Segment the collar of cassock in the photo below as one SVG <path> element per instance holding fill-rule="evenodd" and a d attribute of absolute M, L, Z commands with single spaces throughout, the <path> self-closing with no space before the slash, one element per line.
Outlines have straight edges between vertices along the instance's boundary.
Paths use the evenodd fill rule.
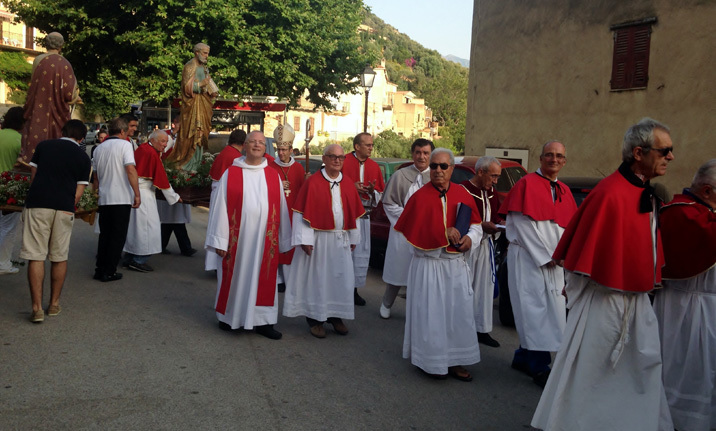
<path fill-rule="evenodd" d="M 331 191 L 336 185 L 340 186 L 340 182 L 341 182 L 343 178 L 342 173 L 339 172 L 338 178 L 334 179 L 329 178 L 325 170 L 326 169 L 322 169 L 321 172 L 323 178 L 331 184 Z"/>
<path fill-rule="evenodd" d="M 367 160 L 368 159 L 361 161 L 361 160 L 357 158 L 355 151 L 351 152 L 351 153 L 356 159 L 359 163 L 359 165 L 363 165 Z"/>
<path fill-rule="evenodd" d="M 655 198 L 657 203 L 657 209 L 664 203 L 659 197 L 654 194 L 655 188 L 651 186 L 649 181 L 644 182 L 633 172 L 628 164 L 625 162 L 619 166 L 618 171 L 629 183 L 637 187 L 644 189 L 640 197 L 639 210 L 640 213 L 647 213 L 653 211 L 652 202 L 652 198 Z"/>
<path fill-rule="evenodd" d="M 439 192 L 440 196 L 439 196 L 441 199 L 445 197 L 447 192 L 448 192 L 450 185 L 449 183 L 447 189 L 442 189 L 438 188 L 431 180 L 430 184 Z"/>
<path fill-rule="evenodd" d="M 711 206 L 693 193 L 691 192 L 690 188 L 684 188 L 682 193 L 687 196 L 691 198 L 696 202 L 706 207 L 711 211 L 716 213 L 716 209 L 711 207 Z"/>
<path fill-rule="evenodd" d="M 541 177 L 549 182 L 551 187 L 555 192 L 555 205 L 557 201 L 561 202 L 562 200 L 562 195 L 564 192 L 559 182 L 557 181 L 553 181 L 543 175 L 542 175 L 540 171 L 534 172 Z"/>

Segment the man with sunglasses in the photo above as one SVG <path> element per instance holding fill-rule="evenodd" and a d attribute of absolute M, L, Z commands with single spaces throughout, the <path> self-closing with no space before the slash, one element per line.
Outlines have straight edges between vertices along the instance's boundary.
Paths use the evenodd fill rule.
<path fill-rule="evenodd" d="M 566 321 L 565 299 L 562 294 L 564 283 L 564 271 L 551 257 L 563 232 L 577 208 L 569 187 L 556 178 L 566 163 L 566 148 L 562 143 L 552 140 L 543 146 L 538 170 L 520 179 L 511 190 L 499 210 L 499 214 L 506 219 L 506 237 L 510 243 L 507 257 L 509 290 L 520 346 L 515 352 L 511 367 L 532 377 L 535 383 L 543 388 L 550 371 L 551 352 L 559 350 Z"/>
<path fill-rule="evenodd" d="M 662 363 L 657 320 L 647 294 L 661 284 L 661 270 L 664 262 L 657 216 L 660 203 L 649 183 L 651 179 L 665 174 L 668 163 L 674 159 L 669 127 L 647 117 L 628 129 L 623 140 L 622 156 L 623 162 L 617 171 L 601 181 L 586 198 L 565 231 L 552 257 L 556 261 L 563 261 L 567 271 L 565 291 L 570 310 L 562 344 L 556 356 L 554 367 L 532 421 L 532 426 L 540 429 L 595 430 L 617 429 L 638 431 L 655 430 L 673 430 L 662 381 Z"/>
<path fill-rule="evenodd" d="M 293 208 L 292 241 L 295 251 L 286 283 L 283 314 L 287 317 L 305 316 L 312 335 L 317 338 L 326 338 L 324 322 L 330 323 L 338 335 L 347 335 L 348 329 L 342 319 L 354 319 L 354 277 L 351 253 L 360 239 L 358 219 L 365 213 L 362 202 L 351 180 L 347 180 L 341 172 L 345 158 L 341 145 L 331 144 L 324 149 L 323 162 L 325 166 L 317 173 L 309 177 L 300 189 Z"/>
<path fill-rule="evenodd" d="M 477 247 L 482 236 L 481 219 L 472 197 L 463 187 L 450 182 L 455 163 L 453 153 L 446 148 L 437 148 L 432 152 L 429 165 L 430 171 L 430 184 L 425 185 L 412 195 L 395 226 L 395 230 L 401 233 L 412 247 L 413 258 L 408 268 L 406 318 L 403 351 L 403 356 L 425 373 L 436 379 L 444 379 L 449 375 L 461 381 L 472 381 L 472 375 L 463 367 L 481 361 L 474 319 L 471 281 L 465 253 Z M 467 212 L 460 207 L 470 208 Z M 458 209 L 463 217 L 458 217 Z"/>

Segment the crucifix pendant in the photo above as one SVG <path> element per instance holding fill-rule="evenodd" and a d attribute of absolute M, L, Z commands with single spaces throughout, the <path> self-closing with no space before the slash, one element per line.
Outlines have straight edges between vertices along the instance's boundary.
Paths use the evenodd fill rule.
<path fill-rule="evenodd" d="M 291 190 L 289 189 L 284 189 L 285 196 L 288 197 L 289 197 Z"/>

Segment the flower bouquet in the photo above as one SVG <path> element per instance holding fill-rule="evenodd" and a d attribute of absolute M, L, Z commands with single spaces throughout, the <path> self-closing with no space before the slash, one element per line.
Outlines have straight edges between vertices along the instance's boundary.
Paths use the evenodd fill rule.
<path fill-rule="evenodd" d="M 28 175 L 24 173 L 19 173 L 7 171 L 0 173 L 0 208 L 4 213 L 11 212 L 17 212 L 22 211 L 30 184 L 30 179 Z"/>
<path fill-rule="evenodd" d="M 196 204 L 202 202 L 208 202 L 210 198 L 212 180 L 209 173 L 214 160 L 214 153 L 204 152 L 197 171 L 190 171 L 182 169 L 176 169 L 165 165 L 165 169 L 171 186 L 182 198 L 183 203 L 190 204 Z M 158 199 L 164 199 L 164 195 L 158 189 L 156 193 Z"/>

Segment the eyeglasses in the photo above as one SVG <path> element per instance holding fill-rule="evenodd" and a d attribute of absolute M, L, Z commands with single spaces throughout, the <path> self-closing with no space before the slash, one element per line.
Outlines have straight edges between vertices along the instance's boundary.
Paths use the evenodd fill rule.
<path fill-rule="evenodd" d="M 264 146 L 266 145 L 265 141 L 257 140 L 251 139 L 253 140 L 249 140 L 245 142 L 248 144 L 259 144 Z"/>
<path fill-rule="evenodd" d="M 565 155 L 564 154 L 556 153 L 548 153 L 541 155 L 546 158 L 555 158 L 559 160 L 565 159 Z"/>
<path fill-rule="evenodd" d="M 436 170 L 439 166 L 442 171 L 447 170 L 450 166 L 450 164 L 446 163 L 430 163 L 429 166 L 431 170 Z"/>
<path fill-rule="evenodd" d="M 326 157 L 331 161 L 333 162 L 338 161 L 342 162 L 346 159 L 345 155 L 335 155 L 329 154 L 327 155 L 323 155 Z"/>
<path fill-rule="evenodd" d="M 657 151 L 662 157 L 667 157 L 669 153 L 673 153 L 673 145 L 672 147 L 658 148 L 646 147 L 642 147 L 645 151 L 646 152 L 653 150 Z"/>

